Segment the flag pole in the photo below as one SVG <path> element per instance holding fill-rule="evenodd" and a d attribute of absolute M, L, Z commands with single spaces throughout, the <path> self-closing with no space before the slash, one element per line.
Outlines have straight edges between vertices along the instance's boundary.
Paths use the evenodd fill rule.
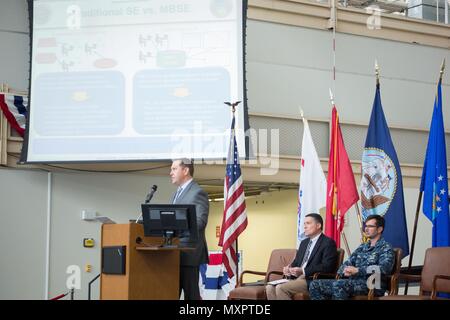
<path fill-rule="evenodd" d="M 361 243 L 365 243 L 366 235 L 364 231 L 363 230 L 363 223 L 359 207 L 357 203 L 356 202 L 354 206 L 356 207 L 358 221 L 361 235 Z"/>
<path fill-rule="evenodd" d="M 408 265 L 407 272 L 410 272 L 412 266 L 412 262 L 414 254 L 415 245 L 419 213 L 422 200 L 423 192 L 424 191 L 419 191 L 419 194 L 417 204 L 415 217 L 411 247 L 411 251 L 410 252 Z M 438 83 L 441 83 L 442 81 L 443 74 L 445 69 L 445 57 L 442 62 L 441 66 L 439 78 Z M 409 281 L 406 281 L 404 293 L 405 295 L 407 294 L 409 285 Z"/>
<path fill-rule="evenodd" d="M 376 82 L 376 86 L 378 87 L 380 86 L 379 75 L 380 72 L 378 71 L 380 70 L 377 60 L 375 60 L 375 68 Z"/>
<path fill-rule="evenodd" d="M 419 190 L 419 194 L 416 209 L 414 224 L 413 231 L 412 241 L 407 271 L 408 274 L 412 266 L 412 262 L 414 253 L 416 236 L 417 230 L 418 220 L 421 203 L 423 194 L 423 192 Z M 404 294 L 406 295 L 408 291 L 409 282 L 407 279 L 405 285 Z"/>
<path fill-rule="evenodd" d="M 349 247 L 347 239 L 344 231 L 342 231 L 341 234 L 344 241 L 344 246 L 345 244 L 346 251 L 348 255 L 349 258 L 351 254 Z"/>
<path fill-rule="evenodd" d="M 239 284 L 239 261 L 238 242 L 238 238 L 236 238 L 235 243 L 235 249 L 236 255 L 238 258 L 236 265 L 236 288 Z M 230 106 L 232 111 L 232 115 L 233 119 L 235 116 L 236 107 L 241 101 L 237 101 L 232 103 L 230 102 L 225 102 L 225 104 Z M 226 200 L 227 199 L 224 199 L 224 203 Z M 233 130 L 235 130 L 234 127 Z"/>
<path fill-rule="evenodd" d="M 361 237 L 361 243 L 365 243 L 367 237 L 363 229 L 363 222 L 359 207 L 356 202 L 355 205 L 358 221 L 360 229 Z M 376 82 L 376 86 L 379 87 L 380 85 L 379 77 L 380 71 L 380 69 L 377 60 L 375 60 L 375 68 Z"/>
<path fill-rule="evenodd" d="M 358 221 L 360 229 L 361 237 L 361 243 L 364 243 L 366 238 L 366 237 L 365 233 L 363 229 L 363 223 L 359 207 L 357 203 L 355 203 L 355 207 L 356 207 Z M 376 83 L 377 87 L 379 87 L 379 67 L 376 59 L 375 61 L 375 65 Z M 362 169 L 361 167 L 361 171 L 362 173 Z"/>
<path fill-rule="evenodd" d="M 237 237 L 235 241 L 236 253 L 237 260 L 236 267 L 236 287 L 240 285 L 239 282 L 239 262 L 240 260 L 238 248 L 238 239 Z"/>
<path fill-rule="evenodd" d="M 236 265 L 236 286 L 240 285 L 239 284 L 239 259 L 238 242 L 238 238 L 236 238 L 235 243 L 236 257 L 238 257 Z M 238 102 L 234 103 L 231 104 L 233 119 L 235 116 L 236 106 L 240 103 Z M 233 130 L 235 130 L 234 127 Z"/>
<path fill-rule="evenodd" d="M 303 120 L 304 118 L 304 112 L 301 106 L 299 106 L 300 116 L 300 120 Z"/>
<path fill-rule="evenodd" d="M 330 87 L 329 90 L 329 92 L 331 104 L 333 107 L 335 104 L 333 93 Z"/>

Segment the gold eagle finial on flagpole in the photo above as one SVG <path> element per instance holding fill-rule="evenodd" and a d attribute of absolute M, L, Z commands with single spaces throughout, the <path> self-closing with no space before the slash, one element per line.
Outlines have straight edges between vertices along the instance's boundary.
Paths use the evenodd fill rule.
<path fill-rule="evenodd" d="M 242 101 L 237 101 L 232 103 L 230 102 L 225 102 L 223 103 L 229 106 L 231 106 L 233 114 L 235 112 L 236 106 Z"/>

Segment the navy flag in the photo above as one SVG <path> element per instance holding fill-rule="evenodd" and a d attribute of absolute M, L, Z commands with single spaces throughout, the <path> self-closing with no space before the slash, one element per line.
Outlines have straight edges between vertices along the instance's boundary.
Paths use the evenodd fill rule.
<path fill-rule="evenodd" d="M 383 236 L 393 247 L 402 249 L 403 257 L 409 255 L 409 247 L 403 190 L 402 177 L 397 155 L 393 144 L 384 114 L 381 102 L 380 91 L 379 85 L 377 85 L 375 97 L 367 134 L 362 160 L 361 195 L 362 216 L 364 220 L 370 215 L 375 214 L 384 216 L 386 224 L 385 225 Z"/>
<path fill-rule="evenodd" d="M 446 147 L 442 108 L 442 102 L 441 81 L 439 81 L 430 130 L 424 166 L 422 176 L 420 190 L 424 192 L 423 211 L 426 216 L 433 223 L 432 234 L 432 247 L 450 246 L 450 225 L 449 210 L 448 187 L 447 172 Z"/>

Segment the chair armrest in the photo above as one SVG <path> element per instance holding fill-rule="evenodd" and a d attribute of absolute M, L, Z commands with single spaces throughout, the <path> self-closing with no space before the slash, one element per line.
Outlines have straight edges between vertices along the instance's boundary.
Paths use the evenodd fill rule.
<path fill-rule="evenodd" d="M 320 279 L 337 279 L 337 274 L 335 273 L 326 273 L 316 272 L 318 273 L 314 273 L 312 278 L 313 280 Z"/>
<path fill-rule="evenodd" d="M 410 274 L 400 273 L 396 276 L 398 280 L 403 279 L 413 282 L 420 282 L 421 280 L 421 275 L 416 275 Z"/>
<path fill-rule="evenodd" d="M 438 279 L 445 280 L 449 280 L 450 282 L 450 276 L 444 275 L 435 275 L 433 279 L 433 286 L 432 288 L 431 299 L 436 299 L 437 293 L 438 292 L 440 292 L 437 289 L 437 283 Z"/>
<path fill-rule="evenodd" d="M 240 286 L 244 286 L 243 279 L 244 274 L 252 274 L 257 275 L 266 276 L 266 272 L 262 272 L 249 270 L 245 270 L 241 273 L 240 277 L 239 282 L 236 286 L 238 287 Z"/>
<path fill-rule="evenodd" d="M 392 274 L 384 276 L 387 282 L 388 281 L 390 283 L 390 287 L 388 293 L 388 295 L 397 295 L 398 293 L 398 282 L 397 275 L 395 274 Z M 367 297 L 368 300 L 373 300 L 377 299 L 377 296 L 375 294 L 375 290 L 376 289 L 373 288 L 369 289 Z"/>
<path fill-rule="evenodd" d="M 402 273 L 397 273 L 399 274 L 394 274 L 391 276 L 390 283 L 390 290 L 387 295 L 398 295 L 399 280 L 401 279 L 405 279 L 409 282 L 420 282 L 421 280 L 421 276 L 419 275 L 408 274 Z"/>
<path fill-rule="evenodd" d="M 275 275 L 283 275 L 283 272 L 279 271 L 278 271 L 272 270 L 274 271 L 271 271 L 267 274 L 265 278 L 265 282 L 268 282 L 270 278 L 270 276 L 274 274 Z"/>
<path fill-rule="evenodd" d="M 437 280 L 437 279 L 450 280 L 450 276 L 444 275 L 435 275 L 433 281 L 434 284 Z"/>

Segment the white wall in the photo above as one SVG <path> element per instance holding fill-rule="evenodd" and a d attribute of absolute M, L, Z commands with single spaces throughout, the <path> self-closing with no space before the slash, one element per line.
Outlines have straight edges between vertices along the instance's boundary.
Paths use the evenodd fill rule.
<path fill-rule="evenodd" d="M 89 222 L 81 220 L 81 209 L 91 209 L 97 211 L 99 215 L 107 216 L 118 223 L 127 223 L 130 219 L 135 220 L 140 216 L 140 205 L 153 184 L 158 185 L 158 190 L 151 203 L 166 203 L 175 189 L 170 183 L 169 177 L 161 177 L 127 174 L 68 173 L 54 174 L 53 181 L 51 239 L 51 275 L 50 288 L 51 296 L 66 291 L 67 265 L 80 265 L 82 278 L 82 288 L 77 293 L 77 299 L 87 299 L 87 283 L 100 272 L 100 224 L 95 222 Z M 82 246 L 82 238 L 94 238 L 96 242 L 95 248 L 89 249 Z M 98 297 L 99 280 L 93 286 L 93 297 Z M 84 267 L 88 263 L 94 267 L 91 273 L 84 272 Z"/>
<path fill-rule="evenodd" d="M 28 76 L 29 46 L 28 13 L 26 0 L 0 0 L 0 43 L 2 43 L 0 53 L 0 83 L 6 83 L 12 88 L 19 90 L 25 90 L 28 86 Z"/>
<path fill-rule="evenodd" d="M 0 169 L 0 251 L 2 255 L 0 261 L 0 299 L 43 299 L 45 292 L 45 259 L 46 239 L 47 175 L 43 172 Z"/>
<path fill-rule="evenodd" d="M 87 285 L 100 271 L 100 223 L 81 220 L 81 210 L 86 209 L 97 211 L 98 215 L 104 215 L 119 223 L 126 223 L 131 219 L 137 219 L 140 214 L 140 205 L 153 184 L 158 185 L 158 190 L 151 203 L 166 203 L 175 189 L 171 184 L 169 178 L 121 173 L 113 174 L 89 173 L 53 173 L 50 182 L 51 188 L 50 263 L 49 292 L 50 298 L 66 292 L 67 267 L 72 265 L 79 266 L 81 270 L 81 290 L 76 290 L 75 299 L 87 299 Z M 45 299 L 45 272 L 46 260 L 48 173 L 42 172 L 4 169 L 0 169 L 0 224 L 1 228 L 0 237 L 1 241 L 0 248 L 2 253 L 0 279 L 0 299 Z M 83 248 L 83 238 L 94 238 L 96 244 L 94 248 Z M 98 298 L 99 280 L 93 285 L 92 298 Z M 92 272 L 88 273 L 83 270 L 87 263 L 93 266 Z"/>
<path fill-rule="evenodd" d="M 382 101 L 388 124 L 427 129 L 431 118 L 433 103 L 441 64 L 444 58 L 450 62 L 450 50 L 419 45 L 338 33 L 336 37 L 336 89 L 334 93 L 341 120 L 368 124 L 375 91 L 374 63 L 377 59 L 380 67 Z M 333 60 L 332 49 L 332 32 L 257 21 L 249 21 L 247 33 L 247 74 L 249 111 L 295 116 L 299 116 L 299 105 L 303 108 L 306 117 L 326 119 L 330 118 L 329 88 L 333 88 L 332 73 Z M 447 68 L 443 81 L 443 97 L 450 97 L 450 73 Z M 448 108 L 444 108 L 444 116 L 448 115 Z M 450 129 L 450 122 L 446 121 L 446 127 Z"/>

